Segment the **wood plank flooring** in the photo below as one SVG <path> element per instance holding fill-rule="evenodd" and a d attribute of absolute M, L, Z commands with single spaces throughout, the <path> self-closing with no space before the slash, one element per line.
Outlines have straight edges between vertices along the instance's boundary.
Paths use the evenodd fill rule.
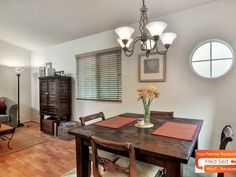
<path fill-rule="evenodd" d="M 53 136 L 47 135 L 39 131 L 39 124 L 34 122 L 25 123 L 25 127 L 17 128 L 17 132 L 27 133 L 39 137 L 43 137 L 47 139 L 47 142 L 38 145 L 4 156 L 0 157 L 0 177 L 59 177 L 70 170 L 75 168 L 75 144 L 74 140 L 66 141 Z M 232 174 L 225 174 L 225 177 L 235 177 L 236 175 L 231 173 Z"/>
<path fill-rule="evenodd" d="M 66 141 L 53 136 L 47 135 L 39 131 L 39 124 L 34 122 L 27 122 L 24 127 L 17 128 L 16 132 L 28 133 L 35 136 L 39 137 L 43 137 L 47 139 L 47 142 L 38 145 L 4 156 L 0 157 L 0 177 L 58 177 L 75 167 L 75 144 L 74 140 Z"/>

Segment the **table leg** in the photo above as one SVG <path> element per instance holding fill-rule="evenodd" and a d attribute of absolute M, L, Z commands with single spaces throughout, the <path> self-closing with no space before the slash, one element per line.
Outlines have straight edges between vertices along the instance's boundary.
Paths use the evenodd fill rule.
<path fill-rule="evenodd" d="M 44 115 L 40 114 L 40 131 L 44 130 L 43 129 L 43 127 L 42 120 L 44 119 Z"/>
<path fill-rule="evenodd" d="M 198 139 L 195 145 L 194 150 L 191 156 L 191 157 L 195 158 L 195 150 L 198 150 Z"/>
<path fill-rule="evenodd" d="M 14 149 L 10 147 L 10 141 L 12 140 L 14 133 L 14 131 L 11 136 L 8 140 L 8 148 L 10 149 Z"/>
<path fill-rule="evenodd" d="M 77 177 L 89 177 L 89 150 L 88 146 L 85 145 L 82 138 L 81 138 L 77 136 L 76 137 L 76 163 L 77 173 Z"/>
<path fill-rule="evenodd" d="M 180 177 L 182 176 L 181 171 L 181 164 L 173 161 L 167 161 L 166 164 L 166 176 L 164 177 Z"/>

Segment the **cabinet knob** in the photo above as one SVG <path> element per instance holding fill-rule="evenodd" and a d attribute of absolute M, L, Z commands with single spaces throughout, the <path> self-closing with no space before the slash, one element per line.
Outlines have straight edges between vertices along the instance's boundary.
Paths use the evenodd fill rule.
<path fill-rule="evenodd" d="M 46 95 L 48 95 L 47 91 L 45 94 Z"/>

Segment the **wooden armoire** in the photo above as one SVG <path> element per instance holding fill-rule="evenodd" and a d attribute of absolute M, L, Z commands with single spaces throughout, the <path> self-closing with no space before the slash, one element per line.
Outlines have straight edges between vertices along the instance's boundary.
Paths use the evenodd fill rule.
<path fill-rule="evenodd" d="M 39 77 L 40 93 L 40 128 L 41 132 L 43 130 L 43 126 L 42 122 L 45 116 L 48 116 L 55 117 L 58 123 L 62 120 L 70 121 L 71 111 L 71 77 L 59 76 L 47 76 L 45 77 Z"/>

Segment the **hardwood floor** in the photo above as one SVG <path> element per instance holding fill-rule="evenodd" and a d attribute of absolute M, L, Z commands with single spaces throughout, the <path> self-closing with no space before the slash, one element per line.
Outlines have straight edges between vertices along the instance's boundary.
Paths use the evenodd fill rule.
<path fill-rule="evenodd" d="M 27 133 L 39 137 L 47 138 L 47 142 L 40 144 L 34 146 L 5 156 L 0 157 L 0 177 L 59 177 L 70 170 L 75 168 L 75 144 L 74 140 L 67 141 L 59 139 L 59 138 L 42 133 L 39 129 L 39 124 L 34 122 L 25 123 L 25 127 L 17 128 L 17 133 Z M 225 174 L 225 177 L 235 177 L 235 174 Z"/>
<path fill-rule="evenodd" d="M 25 127 L 17 128 L 17 133 L 28 133 L 35 136 L 39 137 L 43 137 L 47 139 L 47 142 L 40 144 L 34 146 L 5 156 L 0 157 L 0 177 L 58 177 L 75 167 L 75 145 L 74 140 L 65 141 L 53 136 L 47 135 L 39 131 L 39 124 L 34 122 L 29 122 L 25 123 Z"/>

